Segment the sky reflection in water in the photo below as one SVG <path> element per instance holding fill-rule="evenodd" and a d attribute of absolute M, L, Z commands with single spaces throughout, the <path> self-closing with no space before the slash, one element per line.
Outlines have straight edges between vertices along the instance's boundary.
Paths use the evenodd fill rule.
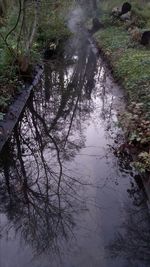
<path fill-rule="evenodd" d="M 43 76 L 40 83 L 32 94 L 10 140 L 5 147 L 1 155 L 0 170 L 0 219 L 1 223 L 0 236 L 0 266 L 5 267 L 55 267 L 59 266 L 70 267 L 124 267 L 129 266 L 134 267 L 149 266 L 150 262 L 149 250 L 150 246 L 150 223 L 144 196 L 134 181 L 131 168 L 123 169 L 124 164 L 115 157 L 112 150 L 117 139 L 121 138 L 121 131 L 117 126 L 117 112 L 122 108 L 123 96 L 121 91 L 112 80 L 109 72 L 101 59 L 97 56 L 96 49 L 89 39 L 86 33 L 81 32 L 76 40 L 77 51 L 74 50 L 74 39 L 67 44 L 68 52 L 63 60 L 50 63 L 45 63 Z"/>

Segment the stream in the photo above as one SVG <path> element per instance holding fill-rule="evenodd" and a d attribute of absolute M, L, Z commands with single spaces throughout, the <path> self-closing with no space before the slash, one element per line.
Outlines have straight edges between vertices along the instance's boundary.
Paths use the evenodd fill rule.
<path fill-rule="evenodd" d="M 78 8 L 70 14 L 69 27 L 74 33 L 66 43 L 64 58 L 44 62 L 44 70 L 41 80 L 32 93 L 9 140 L 3 149 L 0 161 L 0 267 L 143 267 L 150 266 L 150 218 L 146 201 L 146 197 L 142 189 L 137 185 L 136 180 L 138 176 L 124 158 L 117 157 L 115 152 L 123 137 L 122 131 L 119 127 L 118 114 L 123 111 L 125 104 L 123 92 L 113 79 L 107 65 L 99 55 L 96 47 L 88 33 L 82 27 L 83 12 Z"/>

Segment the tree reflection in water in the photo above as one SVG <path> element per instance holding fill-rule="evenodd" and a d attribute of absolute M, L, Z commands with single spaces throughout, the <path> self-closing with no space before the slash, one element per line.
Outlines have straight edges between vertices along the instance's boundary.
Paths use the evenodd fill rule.
<path fill-rule="evenodd" d="M 103 127 L 104 133 L 112 140 L 115 134 L 116 110 L 112 105 L 116 103 L 113 98 L 111 79 L 105 75 L 105 69 L 102 64 L 96 57 L 87 38 L 84 36 L 80 46 L 77 51 L 69 52 L 69 63 L 67 63 L 67 57 L 61 61 L 57 61 L 44 64 L 44 73 L 40 83 L 31 95 L 23 114 L 14 130 L 11 140 L 6 145 L 1 155 L 0 168 L 0 212 L 2 220 L 0 233 L 2 238 L 5 238 L 9 232 L 14 231 L 26 244 L 30 246 L 35 254 L 45 253 L 51 250 L 58 253 L 63 245 L 63 241 L 69 239 L 70 235 L 74 234 L 75 221 L 78 222 L 76 217 L 84 218 L 79 214 L 88 207 L 97 212 L 93 207 L 87 205 L 82 194 L 83 187 L 88 185 L 87 181 L 88 177 L 80 177 L 74 172 L 71 165 L 76 155 L 78 155 L 80 150 L 85 147 L 85 136 L 87 124 L 95 119 L 95 113 L 99 112 L 96 119 L 103 123 Z M 109 252 L 115 257 L 123 253 L 130 261 L 135 257 L 149 261 L 149 253 L 148 249 L 149 233 L 145 231 L 149 228 L 149 218 L 144 205 L 141 201 L 141 197 L 132 185 L 128 192 L 134 199 L 134 211 L 127 207 L 126 212 L 125 222 L 123 226 L 123 232 L 118 233 L 116 239 L 109 245 Z M 100 178 L 102 181 L 102 186 L 95 184 L 99 190 L 95 191 L 97 195 L 106 188 L 108 183 L 113 186 L 107 177 L 103 177 L 103 169 Z M 99 159 L 108 158 L 108 154 L 112 154 L 111 147 L 112 141 L 102 155 L 92 154 L 84 154 L 84 156 L 98 157 Z M 128 163 L 127 165 L 124 160 L 117 164 L 120 170 L 125 169 L 124 171 L 129 174 Z M 116 166 L 110 170 L 109 174 L 115 181 L 115 175 L 119 179 L 116 173 Z M 104 199 L 107 207 L 107 195 L 112 193 L 106 189 Z M 97 232 L 91 235 L 95 243 L 99 245 L 99 239 L 95 242 Z M 116 164 L 116 160 L 110 156 L 111 163 L 110 167 Z M 94 161 L 93 169 L 96 165 L 98 161 Z M 99 177 L 99 169 L 95 176 Z M 98 216 L 104 215 L 105 219 L 105 213 L 100 213 Z M 110 215 L 108 210 L 107 221 Z M 94 121 L 94 127 L 98 121 Z M 107 162 L 103 162 L 105 168 Z M 93 254 L 95 258 L 95 250 Z M 104 143 L 107 142 L 104 138 Z"/>
<path fill-rule="evenodd" d="M 125 208 L 125 212 L 124 221 L 122 225 L 116 234 L 114 240 L 112 240 L 107 248 L 110 256 L 114 258 L 121 257 L 126 258 L 130 262 L 132 266 L 146 266 L 150 266 L 150 216 L 142 191 L 132 185 L 132 189 L 127 191 L 133 199 L 134 206 L 130 203 L 128 203 Z M 142 265 L 137 265 L 139 261 Z"/>
<path fill-rule="evenodd" d="M 35 252 L 40 253 L 44 252 L 49 249 L 57 250 L 59 241 L 63 238 L 67 239 L 69 233 L 72 233 L 72 228 L 74 225 L 73 214 L 84 208 L 84 204 L 79 198 L 77 194 L 78 187 L 82 185 L 81 181 L 74 177 L 64 170 L 64 165 L 72 160 L 78 151 L 84 146 L 85 140 L 83 133 L 84 123 L 89 116 L 93 109 L 93 104 L 90 96 L 94 86 L 94 82 L 96 63 L 96 57 L 87 45 L 78 59 L 74 64 L 64 66 L 65 62 L 56 62 L 44 65 L 44 73 L 40 83 L 30 98 L 23 114 L 14 130 L 12 138 L 6 145 L 1 155 L 0 194 L 0 212 L 6 216 L 7 225 L 2 226 L 1 231 L 2 236 L 12 228 L 21 234 L 23 240 L 32 247 Z"/>

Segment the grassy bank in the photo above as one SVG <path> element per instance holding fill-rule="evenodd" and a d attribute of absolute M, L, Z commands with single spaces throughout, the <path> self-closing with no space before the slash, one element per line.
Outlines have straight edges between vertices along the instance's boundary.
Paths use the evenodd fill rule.
<path fill-rule="evenodd" d="M 110 14 L 113 7 L 123 3 L 119 0 L 114 1 L 102 1 L 100 7 L 100 20 L 104 23 L 104 28 L 99 31 L 95 34 L 95 38 L 103 53 L 108 60 L 112 68 L 113 73 L 115 77 L 121 84 L 124 88 L 127 95 L 128 104 L 127 107 L 127 111 L 123 116 L 121 121 L 126 133 L 127 141 L 127 145 L 134 157 L 136 167 L 142 172 L 145 173 L 150 172 L 150 47 L 141 46 L 138 41 L 135 41 L 128 30 L 129 26 L 129 22 L 124 22 L 112 18 Z M 138 26 L 141 32 L 146 29 L 150 29 L 150 6 L 146 1 L 132 1 L 132 17 L 136 26 Z"/>

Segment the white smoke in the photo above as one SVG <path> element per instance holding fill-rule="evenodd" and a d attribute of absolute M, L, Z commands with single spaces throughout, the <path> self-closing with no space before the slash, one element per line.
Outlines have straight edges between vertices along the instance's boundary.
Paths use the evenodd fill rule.
<path fill-rule="evenodd" d="M 69 15 L 68 22 L 68 26 L 71 32 L 73 32 L 73 33 L 77 32 L 79 26 L 84 23 L 85 17 L 85 15 L 81 7 L 75 7 L 71 12 Z"/>

